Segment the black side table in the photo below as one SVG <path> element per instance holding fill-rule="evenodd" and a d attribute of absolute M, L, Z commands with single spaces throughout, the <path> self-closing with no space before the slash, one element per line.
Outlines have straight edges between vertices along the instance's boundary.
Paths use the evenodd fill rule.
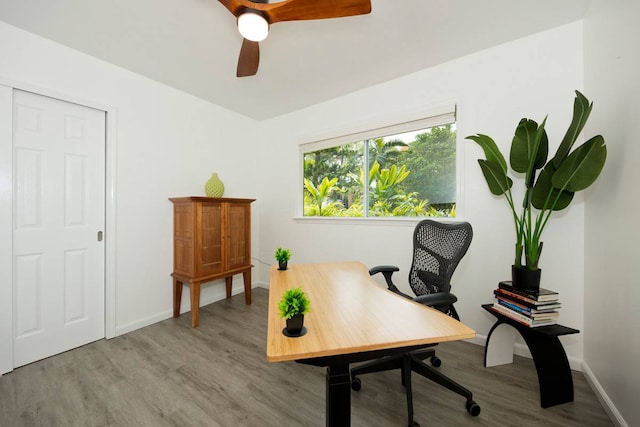
<path fill-rule="evenodd" d="M 489 332 L 485 348 L 485 368 L 487 364 L 487 351 L 492 333 L 500 324 L 508 324 L 518 331 L 526 343 L 532 355 L 538 375 L 540 390 L 541 406 L 545 408 L 573 401 L 574 393 L 571 371 L 566 354 L 558 336 L 579 333 L 579 330 L 560 325 L 553 325 L 531 328 L 524 325 L 492 309 L 492 304 L 485 304 L 481 306 L 498 319 Z"/>

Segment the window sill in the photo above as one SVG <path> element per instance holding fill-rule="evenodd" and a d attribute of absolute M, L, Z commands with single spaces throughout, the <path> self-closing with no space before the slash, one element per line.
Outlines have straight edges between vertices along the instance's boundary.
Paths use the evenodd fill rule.
<path fill-rule="evenodd" d="M 317 224 L 354 225 L 365 225 L 388 226 L 398 226 L 415 227 L 416 224 L 422 220 L 427 219 L 431 219 L 443 222 L 447 222 L 462 221 L 458 218 L 438 217 L 370 217 L 366 218 L 358 217 L 331 217 L 309 216 L 297 216 L 292 219 L 298 222 Z"/>

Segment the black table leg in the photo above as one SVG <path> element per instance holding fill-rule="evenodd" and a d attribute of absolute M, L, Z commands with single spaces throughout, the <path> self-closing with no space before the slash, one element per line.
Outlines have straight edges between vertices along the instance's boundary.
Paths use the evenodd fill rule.
<path fill-rule="evenodd" d="M 326 384 L 326 427 L 350 427 L 350 402 L 351 390 L 349 364 L 346 363 L 332 365 L 327 367 Z"/>
<path fill-rule="evenodd" d="M 565 351 L 558 337 L 554 336 L 546 336 L 538 334 L 521 334 L 526 342 L 531 352 L 537 371 L 540 389 L 541 407 L 546 408 L 564 403 L 571 402 L 574 400 L 574 393 L 572 377 L 570 366 Z"/>
<path fill-rule="evenodd" d="M 432 344 L 420 344 L 411 346 L 384 349 L 314 358 L 296 360 L 296 362 L 313 366 L 326 367 L 326 427 L 349 427 L 351 414 L 351 376 L 349 364 L 397 356 L 413 351 L 422 350 L 432 346 Z"/>
<path fill-rule="evenodd" d="M 574 401 L 574 393 L 571 369 L 563 346 L 558 337 L 564 335 L 578 333 L 578 330 L 557 324 L 533 328 L 527 327 L 512 319 L 492 310 L 490 303 L 481 307 L 493 314 L 498 320 L 489 331 L 485 349 L 485 367 L 487 363 L 487 357 L 489 341 L 493 333 L 500 324 L 508 324 L 518 331 L 526 343 L 531 353 L 537 372 L 540 391 L 540 403 L 543 408 L 546 408 Z"/>

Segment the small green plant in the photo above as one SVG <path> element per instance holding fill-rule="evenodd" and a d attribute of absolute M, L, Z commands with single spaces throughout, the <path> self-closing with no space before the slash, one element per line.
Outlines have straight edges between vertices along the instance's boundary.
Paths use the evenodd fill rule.
<path fill-rule="evenodd" d="M 288 249 L 284 249 L 280 247 L 278 247 L 275 252 L 275 259 L 279 262 L 288 262 L 291 257 L 291 251 Z"/>
<path fill-rule="evenodd" d="M 289 319 L 298 314 L 307 314 L 310 310 L 310 300 L 300 287 L 296 288 L 292 288 L 284 292 L 278 305 L 279 313 L 281 318 Z"/>

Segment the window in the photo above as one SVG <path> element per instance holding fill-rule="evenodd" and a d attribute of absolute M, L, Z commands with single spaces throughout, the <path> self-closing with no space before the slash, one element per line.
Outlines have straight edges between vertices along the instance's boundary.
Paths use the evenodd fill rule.
<path fill-rule="evenodd" d="M 455 113 L 449 113 L 430 118 L 302 145 L 303 171 L 303 216 L 354 217 L 403 217 L 416 216 L 455 217 L 456 197 L 456 136 Z"/>

